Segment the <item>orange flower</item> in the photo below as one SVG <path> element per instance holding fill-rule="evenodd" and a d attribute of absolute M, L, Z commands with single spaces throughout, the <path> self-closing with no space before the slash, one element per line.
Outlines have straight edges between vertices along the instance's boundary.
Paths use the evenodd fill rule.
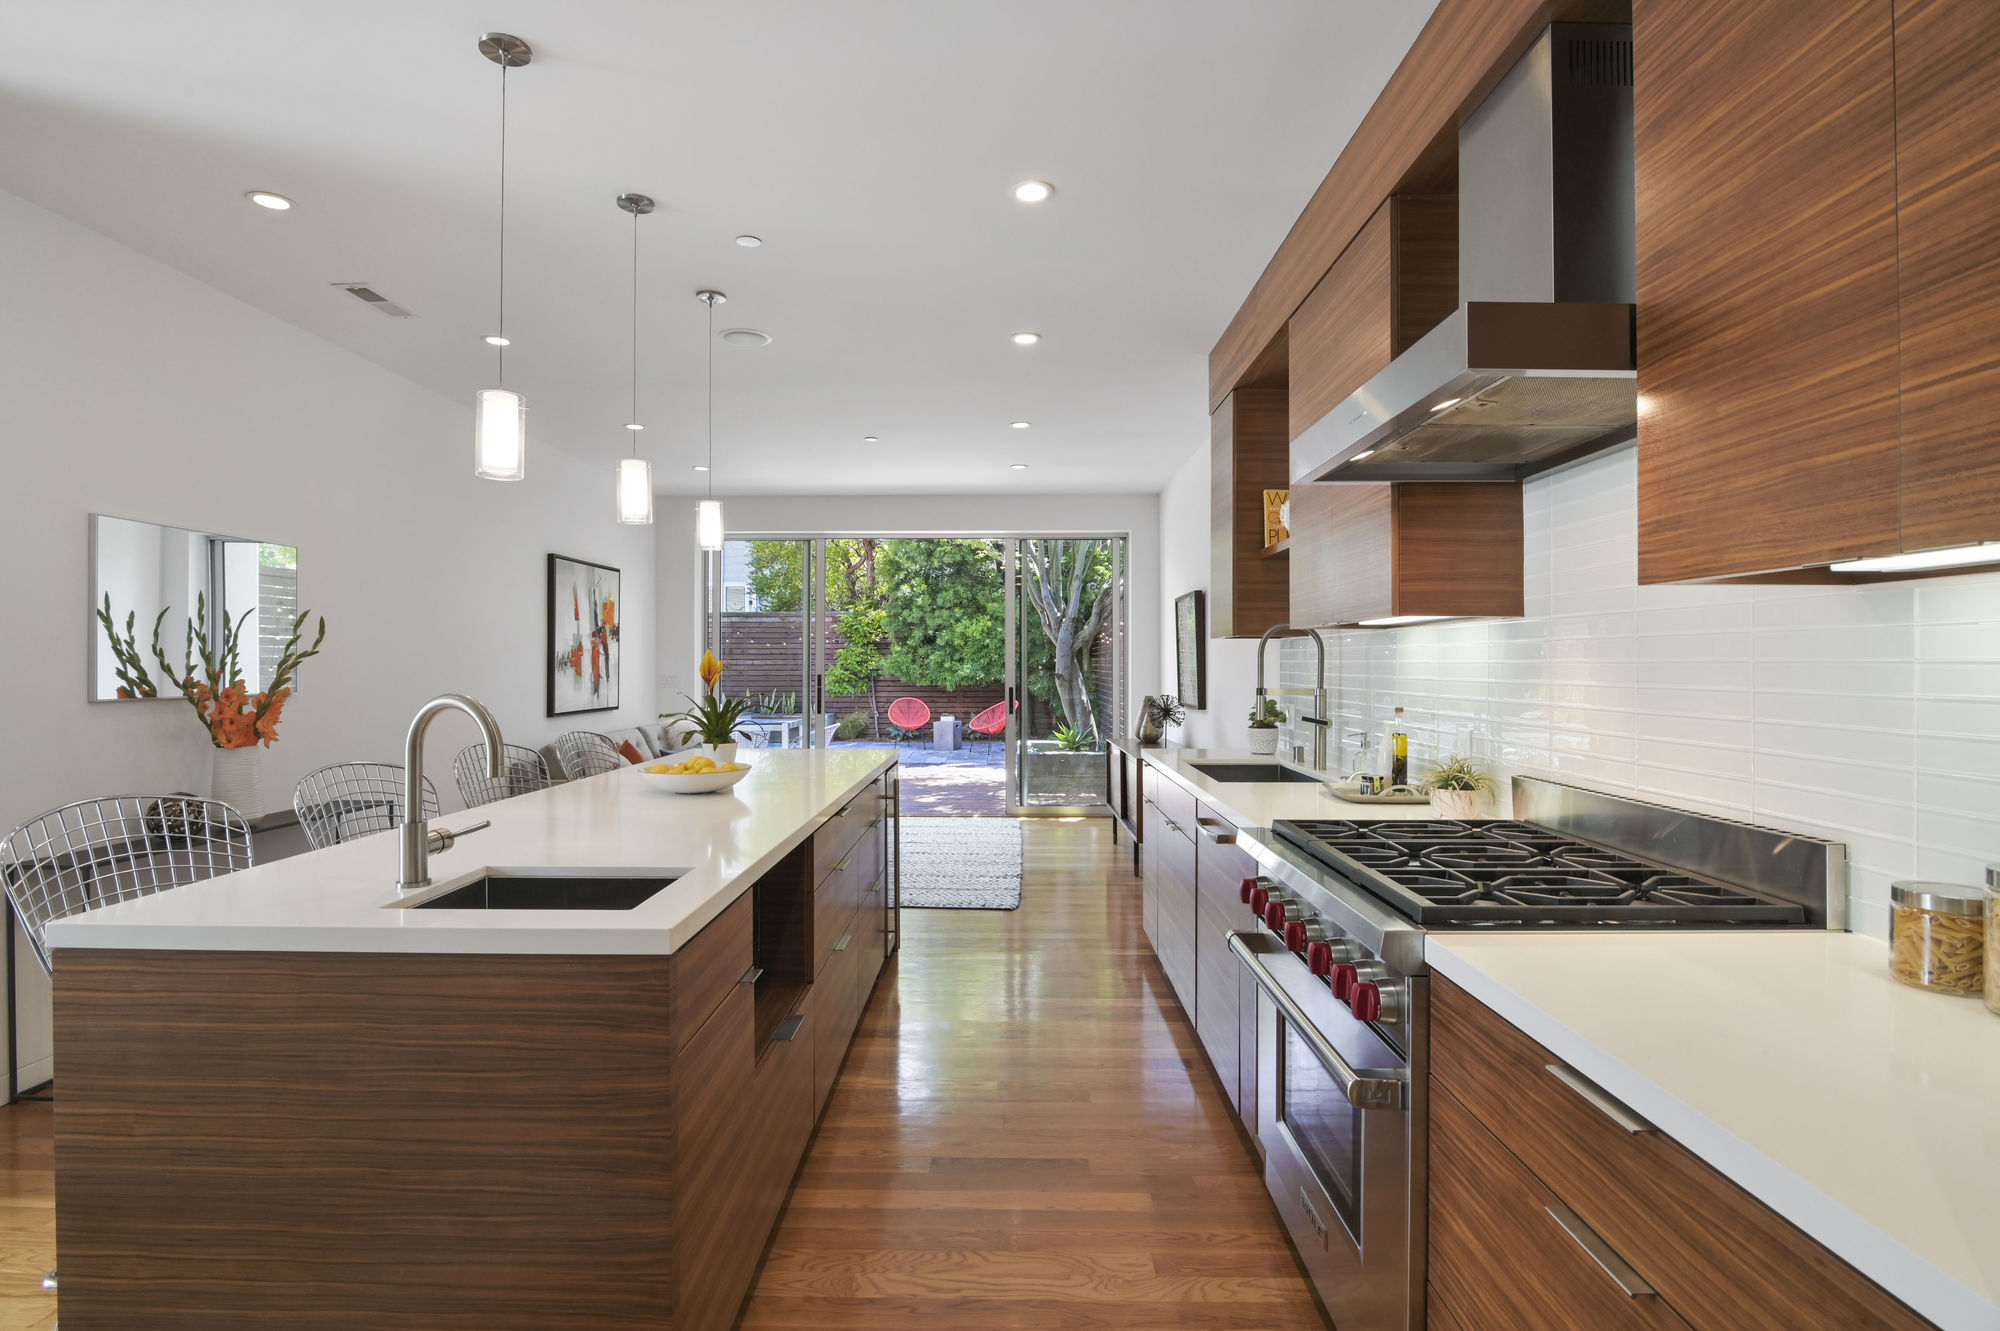
<path fill-rule="evenodd" d="M 712 650 L 705 650 L 699 669 L 700 676 L 706 688 L 710 691 L 714 691 L 725 666 L 715 655 Z"/>

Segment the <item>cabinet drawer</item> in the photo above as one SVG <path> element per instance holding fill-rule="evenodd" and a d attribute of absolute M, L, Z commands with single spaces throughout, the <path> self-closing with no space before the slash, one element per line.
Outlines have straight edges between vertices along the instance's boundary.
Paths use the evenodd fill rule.
<path fill-rule="evenodd" d="M 878 871 L 861 889 L 860 905 L 854 920 L 856 944 L 860 951 L 858 986 L 861 1004 L 865 1004 L 885 963 L 889 947 L 892 918 L 887 908 L 888 893 L 884 875 Z"/>
<path fill-rule="evenodd" d="M 750 1159 L 757 1175 L 750 1227 L 760 1247 L 777 1219 L 805 1152 L 815 1116 L 814 1081 L 815 1035 L 809 1015 L 786 1039 L 773 1040 L 764 1050 L 755 1072 L 747 1138 L 751 1145 Z"/>
<path fill-rule="evenodd" d="M 823 1111 L 849 1044 L 859 1013 L 858 979 L 860 952 L 852 938 L 835 951 L 809 991 L 803 1010 L 807 1013 L 807 1026 L 813 1030 L 813 1055 L 814 1117 Z"/>
<path fill-rule="evenodd" d="M 1178 831 L 1181 835 L 1190 839 L 1194 837 L 1199 813 L 1196 798 L 1178 783 L 1156 774 L 1149 783 L 1150 793 L 1170 831 Z"/>
<path fill-rule="evenodd" d="M 675 1327 L 727 1331 L 750 1284 L 768 1226 L 757 1220 L 754 1189 L 733 1162 L 761 1146 L 743 1138 L 742 1125 L 752 1108 L 751 1091 L 755 1069 L 754 1002 L 751 986 L 740 984 L 678 1057 L 674 1081 L 674 1256 L 682 1298 L 675 1311 Z"/>
<path fill-rule="evenodd" d="M 1241 1113 L 1238 1079 L 1239 1029 L 1237 973 L 1241 963 L 1227 944 L 1227 934 L 1237 921 L 1220 913 L 1205 894 L 1197 903 L 1195 1023 L 1197 1034 L 1232 1105 Z"/>
<path fill-rule="evenodd" d="M 670 969 L 671 1025 L 676 1050 L 684 1048 L 709 1017 L 729 997 L 753 963 L 753 894 L 746 892 L 672 956 Z"/>
<path fill-rule="evenodd" d="M 1591 1252 L 1587 1230 L 1581 1238 L 1556 1218 L 1563 1205 L 1447 1091 L 1433 1088 L 1430 1117 L 1429 1277 L 1451 1306 L 1480 1331 L 1685 1331 L 1686 1326 L 1660 1298 L 1631 1277 L 1615 1252 Z"/>
<path fill-rule="evenodd" d="M 867 891 L 871 886 L 878 887 L 881 881 L 879 841 L 870 840 L 855 844 L 839 862 L 843 866 L 827 876 L 813 893 L 814 945 L 814 973 L 818 974 L 828 962 L 835 944 L 843 935 L 859 932 L 861 926 L 854 917 L 864 898 L 879 900 L 880 893 Z"/>
<path fill-rule="evenodd" d="M 1805 1331 L 1825 1327 L 1919 1329 L 1930 1325 L 1765 1205 L 1658 1130 L 1631 1132 L 1547 1069 L 1560 1063 L 1550 1052 L 1446 979 L 1433 980 L 1432 1067 L 1434 1078 L 1650 1281 L 1686 1320 L 1701 1331 Z M 1453 1305 L 1472 1315 L 1452 1291 Z"/>
<path fill-rule="evenodd" d="M 882 817 L 884 800 L 882 782 L 878 779 L 867 787 L 816 831 L 813 837 L 813 882 L 821 882 L 868 831 L 879 823 Z"/>

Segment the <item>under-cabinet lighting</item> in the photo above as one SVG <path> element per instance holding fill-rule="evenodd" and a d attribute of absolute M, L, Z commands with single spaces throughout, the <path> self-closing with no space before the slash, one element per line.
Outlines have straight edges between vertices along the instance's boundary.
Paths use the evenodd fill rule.
<path fill-rule="evenodd" d="M 1988 542 L 1979 544 L 1838 562 L 1830 565 L 1831 571 L 1843 573 L 1870 573 L 1916 571 L 1996 562 L 2000 562 L 2000 542 Z"/>
<path fill-rule="evenodd" d="M 1368 449 L 1355 454 L 1348 460 L 1351 462 L 1358 462 L 1373 456 L 1376 450 Z"/>
<path fill-rule="evenodd" d="M 1359 621 L 1361 627 L 1390 627 L 1432 622 L 1453 618 L 1453 616 L 1431 615 L 1397 615 Z"/>
<path fill-rule="evenodd" d="M 1454 397 L 1441 402 L 1428 409 L 1433 413 L 1442 411 L 1458 404 L 1463 399 Z"/>
<path fill-rule="evenodd" d="M 481 478 L 504 481 L 519 481 L 525 476 L 525 404 L 520 394 L 501 388 L 480 389 L 476 396 L 475 437 L 475 475 Z"/>
<path fill-rule="evenodd" d="M 653 494 L 649 461 L 635 457 L 629 457 L 619 460 L 616 477 L 617 522 L 630 525 L 645 525 L 653 522 Z"/>
<path fill-rule="evenodd" d="M 721 551 L 724 543 L 723 509 L 721 501 L 710 499 L 700 500 L 697 507 L 697 529 L 698 547 L 705 551 Z"/>

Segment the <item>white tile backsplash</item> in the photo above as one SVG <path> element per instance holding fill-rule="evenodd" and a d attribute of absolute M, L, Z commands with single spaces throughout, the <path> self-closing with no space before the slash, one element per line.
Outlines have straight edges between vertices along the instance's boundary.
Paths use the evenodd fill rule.
<path fill-rule="evenodd" d="M 1526 484 L 1526 619 L 1328 632 L 1326 683 L 1335 720 L 1331 765 L 1350 768 L 1362 736 L 1382 733 L 1396 705 L 1405 706 L 1414 769 L 1466 745 L 1506 791 L 1514 773 L 1536 774 L 1844 841 L 1851 855 L 1850 922 L 1858 932 L 1885 934 L 1888 883 L 1910 876 L 1979 883 L 1985 863 L 2000 860 L 2000 573 L 1854 587 L 1739 585 L 1638 586 L 1636 578 L 1636 463 L 1629 447 Z M 1280 643 L 1278 676 L 1286 708 L 1296 719 L 1311 699 L 1313 650 L 1303 639 Z M 1309 745 L 1307 729 L 1293 721 L 1282 742 Z"/>

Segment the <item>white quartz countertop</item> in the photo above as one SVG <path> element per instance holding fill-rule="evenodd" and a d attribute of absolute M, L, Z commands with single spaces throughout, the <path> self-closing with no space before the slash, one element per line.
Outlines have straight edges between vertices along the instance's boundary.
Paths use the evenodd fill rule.
<path fill-rule="evenodd" d="M 1849 933 L 1745 931 L 1729 933 L 1429 933 L 1425 941 L 1429 964 L 1946 1331 L 2000 1329 L 2000 1020 L 1975 999 L 1932 994 L 1889 977 L 1886 942 Z"/>
<path fill-rule="evenodd" d="M 680 876 L 665 889 L 632 910 L 427 910 L 398 908 L 399 835 L 383 833 L 53 922 L 47 932 L 52 948 L 541 954 L 667 954 L 684 944 L 897 759 L 892 749 L 752 750 L 750 774 L 728 791 L 691 797 L 658 791 L 632 767 L 435 819 L 432 827 L 457 828 L 487 818 L 494 824 L 430 859 L 434 887 L 407 895 L 418 900 L 471 880 L 488 868 L 610 870 Z"/>
<path fill-rule="evenodd" d="M 1219 781 L 1196 770 L 1190 764 L 1220 762 L 1269 764 L 1281 761 L 1271 755 L 1253 755 L 1243 751 L 1205 750 L 1170 746 L 1161 748 L 1127 748 L 1140 754 L 1148 765 L 1165 773 L 1195 794 L 1196 798 L 1240 828 L 1268 828 L 1277 819 L 1429 819 L 1437 816 L 1428 803 L 1400 804 L 1357 803 L 1337 798 L 1320 783 L 1235 783 Z M 1279 765 L 1310 771 L 1285 761 Z M 1338 777 L 1333 773 L 1320 773 L 1315 776 Z"/>

